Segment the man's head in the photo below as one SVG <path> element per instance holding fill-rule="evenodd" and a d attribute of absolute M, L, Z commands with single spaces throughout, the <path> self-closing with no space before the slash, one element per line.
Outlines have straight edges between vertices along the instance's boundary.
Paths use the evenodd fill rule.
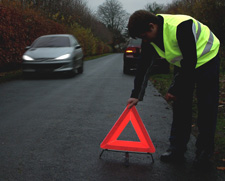
<path fill-rule="evenodd" d="M 140 38 L 145 41 L 155 41 L 153 40 L 157 37 L 158 27 L 158 17 L 153 14 L 147 11 L 143 10 L 139 10 L 132 14 L 129 20 L 128 26 L 129 34 L 132 38 Z"/>

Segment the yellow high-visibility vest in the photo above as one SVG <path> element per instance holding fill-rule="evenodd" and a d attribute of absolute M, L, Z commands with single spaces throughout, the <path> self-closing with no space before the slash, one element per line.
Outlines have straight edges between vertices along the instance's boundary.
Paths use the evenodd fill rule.
<path fill-rule="evenodd" d="M 162 16 L 164 20 L 163 27 L 163 35 L 164 47 L 165 51 L 161 50 L 155 43 L 151 42 L 151 43 L 159 55 L 164 58 L 170 63 L 175 65 L 179 67 L 181 67 L 180 62 L 183 58 L 182 54 L 178 45 L 177 36 L 176 37 L 177 29 L 178 25 L 183 22 L 191 19 L 193 22 L 192 29 L 196 44 L 197 60 L 196 68 L 197 68 L 206 63 L 216 56 L 219 50 L 220 43 L 218 39 L 210 30 L 207 26 L 203 24 L 191 17 L 186 15 L 174 15 L 160 14 L 160 16 Z"/>

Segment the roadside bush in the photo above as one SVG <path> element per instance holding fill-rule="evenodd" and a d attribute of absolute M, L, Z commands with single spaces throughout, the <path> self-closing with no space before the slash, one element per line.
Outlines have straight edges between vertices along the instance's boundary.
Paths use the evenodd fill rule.
<path fill-rule="evenodd" d="M 40 15 L 36 12 L 30 9 L 23 9 L 17 5 L 17 8 L 10 6 L 4 6 L 0 4 L 0 15 L 1 19 L 0 30 L 0 52 L 1 56 L 0 61 L 0 72 L 9 69 L 15 68 L 20 65 L 22 60 L 21 57 L 24 52 L 24 48 L 32 43 L 34 39 L 42 35 L 49 34 L 66 33 L 67 31 L 63 26 L 53 21 L 46 19 Z"/>
<path fill-rule="evenodd" d="M 98 55 L 104 53 L 109 53 L 113 51 L 103 42 L 95 37 L 94 36 L 91 30 L 92 29 L 87 29 L 81 26 L 77 23 L 73 23 L 70 27 L 70 33 L 74 35 L 78 40 L 82 47 L 85 55 L 86 56 Z"/>
<path fill-rule="evenodd" d="M 113 51 L 111 46 L 107 45 L 104 46 L 104 51 L 102 52 L 107 53 L 108 53 Z"/>
<path fill-rule="evenodd" d="M 221 72 L 224 73 L 225 73 L 225 46 L 221 46 L 220 49 L 220 56 L 221 60 L 220 64 Z"/>
<path fill-rule="evenodd" d="M 74 35 L 82 46 L 85 56 L 99 55 L 99 54 L 112 52 L 112 49 L 108 45 L 97 38 L 92 33 L 91 29 L 85 28 L 74 21 L 72 25 L 68 26 L 58 23 L 43 16 L 37 11 L 28 7 L 23 7 L 19 1 L 5 1 L 8 3 L 0 3 L 0 15 L 1 19 L 0 28 L 0 55 L 1 53 L 0 62 L 0 72 L 16 69 L 20 67 L 22 60 L 22 56 L 25 51 L 25 47 L 31 44 L 34 40 L 40 36 L 48 34 L 62 34 L 69 33 Z"/>

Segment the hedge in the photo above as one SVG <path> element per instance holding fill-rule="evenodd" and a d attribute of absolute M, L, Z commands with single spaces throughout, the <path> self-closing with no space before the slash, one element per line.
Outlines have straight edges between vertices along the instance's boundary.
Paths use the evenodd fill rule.
<path fill-rule="evenodd" d="M 105 53 L 108 53 L 112 51 L 110 47 L 95 37 L 93 35 L 90 29 L 86 29 L 81 26 L 75 22 L 69 27 L 65 26 L 67 25 L 60 24 L 43 16 L 35 10 L 27 8 L 23 8 L 19 5 L 6 5 L 0 4 L 0 15 L 1 19 L 0 28 L 0 72 L 10 70 L 16 68 L 21 65 L 22 61 L 22 56 L 25 51 L 25 47 L 30 45 L 34 40 L 40 36 L 48 34 L 65 34 L 69 33 L 74 35 L 78 40 L 82 46 L 85 56 L 97 55 Z"/>
<path fill-rule="evenodd" d="M 1 56 L 0 61 L 0 68 L 3 69 L 10 66 L 14 66 L 20 64 L 22 60 L 21 58 L 26 46 L 30 45 L 37 37 L 47 34 L 66 33 L 67 31 L 63 26 L 53 21 L 46 19 L 38 14 L 38 13 L 34 11 L 29 9 L 25 10 L 20 9 L 11 7 L 5 7 L 2 5 L 0 5 L 0 15 L 1 19 L 0 28 L 0 52 Z"/>

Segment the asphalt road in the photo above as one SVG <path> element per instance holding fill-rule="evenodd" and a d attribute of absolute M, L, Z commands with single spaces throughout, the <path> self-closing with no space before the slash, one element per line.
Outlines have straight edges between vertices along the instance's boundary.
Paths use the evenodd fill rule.
<path fill-rule="evenodd" d="M 186 162 L 183 164 L 170 164 L 162 163 L 159 159 L 160 155 L 168 148 L 168 138 L 172 116 L 172 112 L 170 107 L 150 83 L 146 91 L 146 95 L 143 102 L 138 105 L 137 109 L 147 129 L 156 148 L 156 153 L 153 154 L 155 163 L 152 163 L 151 157 L 146 154 L 130 154 L 129 163 L 128 168 L 124 163 L 124 153 L 116 152 L 105 152 L 99 160 L 99 154 L 101 153 L 100 144 L 126 107 L 126 102 L 130 95 L 133 84 L 134 77 L 130 75 L 124 75 L 122 72 L 122 54 L 115 54 L 85 62 L 84 67 L 84 73 L 71 78 L 50 77 L 44 78 L 37 78 L 25 80 L 22 79 L 0 84 L 0 181 L 15 181 L 19 180 L 24 181 L 55 181 L 94 180 L 98 181 L 113 180 L 169 180 L 173 181 L 180 180 L 225 180 L 223 174 L 213 169 L 209 171 L 199 170 L 193 167 L 195 137 L 191 137 L 189 145 L 189 149 L 186 154 Z M 137 136 L 130 122 L 120 137 L 120 139 L 129 140 L 138 140 Z"/>

